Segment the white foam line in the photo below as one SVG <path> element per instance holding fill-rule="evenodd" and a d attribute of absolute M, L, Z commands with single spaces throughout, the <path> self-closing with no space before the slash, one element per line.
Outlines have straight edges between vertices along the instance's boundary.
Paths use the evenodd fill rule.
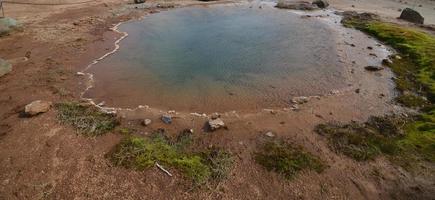
<path fill-rule="evenodd" d="M 87 85 L 85 90 L 81 93 L 80 98 L 85 100 L 104 111 L 110 113 L 115 113 L 117 109 L 118 108 L 109 107 L 105 107 L 97 105 L 91 98 L 85 98 L 83 97 L 85 93 L 89 90 L 94 87 L 94 75 L 91 73 L 87 73 L 86 71 L 96 64 L 102 60 L 118 51 L 120 47 L 119 43 L 128 36 L 128 33 L 126 32 L 119 31 L 119 26 L 123 23 L 121 22 L 109 29 L 111 30 L 122 35 L 119 39 L 115 41 L 115 48 L 111 51 L 96 59 L 91 62 L 86 68 L 79 72 L 88 76 L 88 80 Z"/>

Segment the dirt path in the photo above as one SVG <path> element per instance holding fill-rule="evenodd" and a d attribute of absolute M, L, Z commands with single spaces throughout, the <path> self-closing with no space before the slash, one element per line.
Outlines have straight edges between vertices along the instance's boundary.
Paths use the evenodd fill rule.
<path fill-rule="evenodd" d="M 386 199 L 394 197 L 405 199 L 420 195 L 427 198 L 432 192 L 418 175 L 412 175 L 393 165 L 383 158 L 363 163 L 357 162 L 329 150 L 325 139 L 311 131 L 316 124 L 331 121 L 364 121 L 370 116 L 402 111 L 392 103 L 394 85 L 388 80 L 393 75 L 387 70 L 377 74 L 368 74 L 362 67 L 368 62 L 365 58 L 369 53 L 367 46 L 376 46 L 376 41 L 370 44 L 356 38 L 367 38 L 363 34 L 351 29 L 337 32 L 341 57 L 348 67 L 345 72 L 351 81 L 348 87 L 321 98 L 314 98 L 296 110 L 286 109 L 253 113 L 226 112 L 223 117 L 229 128 L 212 133 L 203 133 L 202 128 L 206 118 L 180 112 L 172 125 L 162 124 L 159 119 L 163 111 L 144 108 L 120 112 L 121 126 L 136 130 L 136 135 L 144 135 L 158 128 L 166 128 L 171 134 L 186 128 L 194 128 L 196 137 L 202 138 L 200 146 L 219 146 L 230 150 L 236 157 L 235 165 L 228 179 L 213 188 L 190 191 L 188 184 L 175 171 L 175 177 L 167 177 L 155 168 L 140 172 L 112 166 L 105 156 L 123 136 L 116 132 L 93 138 L 87 138 L 75 132 L 71 127 L 59 124 L 55 110 L 32 118 L 20 118 L 19 114 L 27 103 L 39 99 L 56 102 L 77 100 L 86 86 L 86 77 L 75 75 L 92 61 L 113 49 L 113 42 L 120 36 L 109 30 L 114 24 L 154 12 L 158 9 L 136 9 L 128 1 L 100 0 L 93 3 L 57 6 L 34 6 L 6 5 L 6 14 L 21 21 L 24 25 L 24 29 L 0 39 L 0 57 L 12 61 L 14 65 L 13 71 L 0 79 L 0 199 L 199 199 Z M 289 181 L 276 174 L 265 171 L 251 159 L 258 141 L 266 131 L 274 131 L 278 137 L 287 139 L 324 159 L 329 166 L 324 173 L 304 172 L 294 180 Z M 345 1 L 333 0 L 333 6 L 340 9 L 354 9 Z M 154 121 L 150 127 L 140 126 L 140 119 L 149 118 Z M 173 1 L 178 5 L 198 4 L 192 1 Z M 28 57 L 28 61 L 22 61 L 22 57 Z M 358 48 L 350 47 L 351 42 Z"/>

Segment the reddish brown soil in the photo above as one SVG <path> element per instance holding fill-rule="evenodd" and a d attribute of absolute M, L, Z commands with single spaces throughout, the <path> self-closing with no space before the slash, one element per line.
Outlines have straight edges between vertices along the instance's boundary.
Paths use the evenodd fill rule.
<path fill-rule="evenodd" d="M 391 86 L 385 81 L 380 84 L 369 84 L 391 76 L 388 71 L 374 76 L 355 66 L 349 66 L 353 69 L 357 87 L 361 87 L 361 95 L 350 90 L 301 105 L 301 111 L 279 110 L 274 114 L 267 110 L 259 113 L 227 113 L 222 116 L 230 129 L 205 134 L 201 129 L 206 119 L 181 112 L 170 126 L 159 122 L 160 111 L 121 111 L 122 122 L 120 126 L 135 129 L 137 135 L 146 134 L 157 128 L 166 128 L 171 134 L 186 128 L 194 128 L 199 148 L 214 146 L 226 148 L 235 155 L 235 164 L 228 179 L 216 185 L 190 190 L 189 184 L 173 169 L 175 177 L 169 177 L 154 168 L 141 172 L 114 166 L 104 157 L 123 136 L 116 131 L 94 138 L 84 137 L 68 126 L 59 124 L 54 108 L 46 113 L 30 118 L 20 118 L 19 114 L 27 103 L 38 99 L 60 102 L 70 100 L 79 100 L 79 95 L 84 89 L 86 81 L 84 76 L 77 76 L 76 72 L 81 70 L 89 63 L 112 49 L 118 35 L 108 30 L 115 23 L 144 15 L 150 11 L 126 8 L 124 1 L 109 0 L 83 5 L 54 7 L 46 6 L 32 13 L 30 6 L 27 11 L 22 7 L 8 6 L 9 12 L 16 10 L 15 17 L 24 21 L 24 29 L 0 39 L 0 57 L 11 60 L 28 55 L 29 60 L 25 62 L 15 61 L 12 73 L 0 78 L 0 199 L 394 199 L 433 198 L 434 191 L 433 182 L 423 173 L 412 174 L 392 164 L 385 157 L 367 162 L 357 162 L 331 151 L 327 146 L 326 140 L 312 131 L 316 124 L 328 121 L 361 121 L 372 115 L 380 115 L 398 110 L 391 102 L 392 95 Z M 277 174 L 265 171 L 251 159 L 258 142 L 268 130 L 274 131 L 278 136 L 303 147 L 326 162 L 330 166 L 323 173 L 303 172 L 293 180 L 287 180 Z M 147 117 L 154 121 L 150 127 L 142 127 L 139 120 Z M 192 2 L 179 2 L 184 5 Z"/>

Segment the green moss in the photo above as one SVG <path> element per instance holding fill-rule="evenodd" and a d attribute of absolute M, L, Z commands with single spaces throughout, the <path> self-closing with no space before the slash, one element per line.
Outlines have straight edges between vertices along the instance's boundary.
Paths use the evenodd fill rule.
<path fill-rule="evenodd" d="M 427 96 L 433 104 L 435 95 L 435 36 L 413 28 L 405 27 L 392 23 L 382 22 L 373 18 L 362 18 L 355 14 L 351 16 L 345 16 L 342 23 L 349 27 L 354 27 L 374 36 L 378 39 L 393 47 L 401 53 L 403 58 L 394 60 L 393 64 L 389 64 L 398 77 L 397 81 L 399 89 L 420 92 Z"/>
<path fill-rule="evenodd" d="M 405 94 L 398 96 L 396 99 L 397 102 L 407 107 L 409 107 L 416 108 L 425 106 L 427 104 L 427 100 L 419 96 L 412 94 Z"/>
<path fill-rule="evenodd" d="M 55 105 L 58 112 L 57 118 L 62 122 L 68 124 L 72 126 L 78 130 L 83 134 L 89 136 L 96 136 L 101 135 L 105 133 L 114 129 L 118 124 L 118 122 L 113 115 L 102 112 L 96 108 L 92 106 L 88 106 L 82 105 L 78 103 L 72 102 L 65 102 L 63 103 L 59 103 Z"/>
<path fill-rule="evenodd" d="M 283 174 L 286 178 L 291 179 L 301 171 L 304 170 L 313 170 L 319 173 L 323 171 L 327 166 L 317 157 L 305 151 L 301 148 L 281 141 L 268 141 L 261 145 L 260 151 L 255 153 L 254 157 L 256 162 L 263 166 L 268 170 Z"/>
<path fill-rule="evenodd" d="M 385 117 L 386 118 L 377 117 L 373 117 L 367 123 L 363 124 L 354 122 L 349 124 L 342 125 L 336 124 L 324 124 L 318 125 L 315 129 L 316 132 L 327 137 L 331 148 L 358 161 L 372 160 L 383 153 L 393 155 L 399 151 L 399 148 L 396 144 L 394 138 L 399 138 L 402 134 L 401 129 L 397 127 L 401 124 L 401 120 Z"/>
<path fill-rule="evenodd" d="M 215 180 L 226 176 L 232 163 L 230 154 L 222 150 L 218 150 L 198 152 L 187 152 L 180 148 L 181 145 L 177 142 L 170 142 L 169 138 L 165 136 L 160 130 L 148 138 L 136 137 L 132 136 L 124 138 L 109 155 L 109 158 L 115 165 L 138 170 L 144 170 L 155 165 L 156 162 L 164 166 L 172 167 L 179 170 L 195 184 L 200 184 L 210 180 Z M 186 134 L 182 134 L 177 138 L 186 137 Z"/>
<path fill-rule="evenodd" d="M 407 118 L 394 116 L 376 117 L 372 117 L 365 123 L 358 123 L 354 122 L 349 124 L 342 125 L 334 124 L 322 124 L 317 126 L 315 130 L 318 133 L 327 137 L 331 148 L 340 153 L 359 161 L 371 160 L 381 155 L 386 155 L 393 161 L 405 167 L 412 165 L 413 162 L 421 160 L 435 162 L 435 132 L 432 131 L 435 126 L 435 121 L 431 115 L 426 115 L 422 120 L 423 114 L 414 120 Z"/>
<path fill-rule="evenodd" d="M 435 148 L 435 113 L 434 109 L 435 97 L 435 36 L 417 29 L 406 27 L 392 23 L 382 22 L 369 14 L 344 13 L 343 24 L 348 27 L 354 27 L 373 36 L 391 46 L 400 52 L 400 56 L 395 56 L 390 59 L 394 62 L 387 64 L 396 75 L 395 82 L 402 95 L 396 98 L 397 102 L 407 107 L 420 108 L 421 114 L 413 120 L 408 120 L 401 128 L 404 132 L 403 136 L 399 137 L 394 137 L 389 139 L 395 147 L 400 150 L 400 155 L 392 156 L 393 160 L 405 161 L 411 165 L 415 165 L 414 161 L 423 160 L 434 162 Z"/>

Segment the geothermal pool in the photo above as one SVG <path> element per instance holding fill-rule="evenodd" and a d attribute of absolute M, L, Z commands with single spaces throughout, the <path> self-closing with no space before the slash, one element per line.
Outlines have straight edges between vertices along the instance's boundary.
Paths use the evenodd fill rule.
<path fill-rule="evenodd" d="M 261 109 L 287 106 L 291 98 L 295 96 L 321 95 L 345 84 L 342 75 L 343 67 L 338 61 L 334 32 L 325 23 L 315 19 L 305 19 L 291 12 L 268 7 L 261 9 L 239 4 L 239 6 L 229 6 L 191 7 L 165 11 L 147 16 L 142 20 L 123 23 L 118 30 L 129 33 L 128 37 L 121 41 L 119 50 L 90 68 L 88 72 L 94 74 L 95 86 L 85 93 L 85 97 L 92 98 L 97 102 L 105 101 L 107 106 L 122 107 L 133 107 L 144 105 L 164 109 L 174 109 L 178 111 L 205 112 Z"/>

